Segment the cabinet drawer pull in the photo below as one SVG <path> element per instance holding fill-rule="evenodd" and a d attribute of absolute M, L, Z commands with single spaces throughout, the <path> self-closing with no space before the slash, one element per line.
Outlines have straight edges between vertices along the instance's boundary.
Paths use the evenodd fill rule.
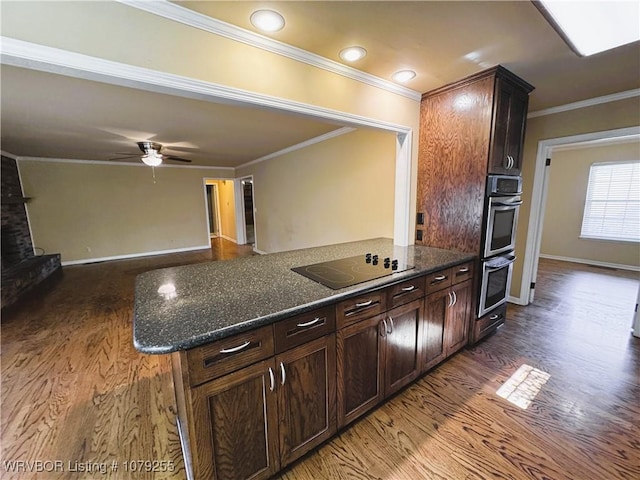
<path fill-rule="evenodd" d="M 281 385 L 284 385 L 286 380 L 286 375 L 285 368 L 283 362 L 280 362 L 281 378 Z"/>
<path fill-rule="evenodd" d="M 408 292 L 413 291 L 416 287 L 413 285 L 409 285 L 411 286 L 401 288 L 402 291 L 404 292 Z"/>
<path fill-rule="evenodd" d="M 463 267 L 458 270 L 458 273 L 465 273 L 469 272 L 469 267 Z"/>
<path fill-rule="evenodd" d="M 501 317 L 500 316 L 499 314 L 494 314 L 489 317 L 490 320 L 495 320 Z"/>
<path fill-rule="evenodd" d="M 270 379 L 270 391 L 273 392 L 275 387 L 275 378 L 274 373 L 271 367 L 268 368 Z"/>
<path fill-rule="evenodd" d="M 301 328 L 310 326 L 320 322 L 321 318 L 320 317 L 316 317 L 315 319 L 308 322 L 300 323 L 297 324 L 297 327 L 301 327 Z"/>
<path fill-rule="evenodd" d="M 448 277 L 445 275 L 439 275 L 435 277 L 432 283 L 434 283 L 439 282 L 444 280 Z"/>
<path fill-rule="evenodd" d="M 368 300 L 368 301 L 356 303 L 355 306 L 358 308 L 360 308 L 368 306 L 372 304 L 373 302 L 373 300 Z"/>
<path fill-rule="evenodd" d="M 243 350 L 251 344 L 251 341 L 246 341 L 245 343 L 236 347 L 225 349 L 220 350 L 220 353 L 224 354 L 233 353 Z"/>

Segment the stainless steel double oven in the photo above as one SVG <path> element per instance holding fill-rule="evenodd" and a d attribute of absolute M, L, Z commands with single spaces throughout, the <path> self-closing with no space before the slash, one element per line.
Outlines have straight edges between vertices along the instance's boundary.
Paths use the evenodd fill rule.
<path fill-rule="evenodd" d="M 506 302 L 508 298 L 511 281 L 513 263 L 516 257 L 513 253 L 515 248 L 515 239 L 519 208 L 522 203 L 521 196 L 522 181 L 520 176 L 489 175 L 487 179 L 483 232 L 480 296 L 478 303 L 478 317 L 482 317 Z"/>

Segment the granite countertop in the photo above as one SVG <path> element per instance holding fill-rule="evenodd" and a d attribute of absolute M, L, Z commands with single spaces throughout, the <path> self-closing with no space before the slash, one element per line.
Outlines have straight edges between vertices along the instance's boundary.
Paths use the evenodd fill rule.
<path fill-rule="evenodd" d="M 402 247 L 393 245 L 392 239 L 374 239 L 314 248 L 153 270 L 139 275 L 136 280 L 133 331 L 134 346 L 141 352 L 152 354 L 163 354 L 188 349 L 283 319 L 287 317 L 323 306 L 472 259 L 474 255 L 421 246 Z M 295 267 L 369 253 L 379 254 L 380 258 L 388 257 L 400 259 L 415 268 L 338 290 L 331 289 L 290 270 Z"/>

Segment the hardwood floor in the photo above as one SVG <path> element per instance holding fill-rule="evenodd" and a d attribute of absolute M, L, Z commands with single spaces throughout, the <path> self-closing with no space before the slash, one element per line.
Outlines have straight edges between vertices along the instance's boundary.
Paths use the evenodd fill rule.
<path fill-rule="evenodd" d="M 280 474 L 282 480 L 355 479 L 407 480 L 428 479 L 640 479 L 640 340 L 629 335 L 639 281 L 636 273 L 613 271 L 542 259 L 535 303 L 527 307 L 510 306 L 506 325 L 475 348 L 464 350 Z M 216 240 L 213 250 L 64 268 L 64 273 L 50 288 L 2 313 L 1 479 L 185 479 L 176 425 L 169 357 L 138 354 L 132 346 L 131 333 L 134 276 L 149 269 L 251 254 L 250 249 L 239 248 L 223 240 Z M 551 374 L 526 411 L 495 395 L 498 388 L 524 363 Z M 172 462 L 147 466 L 136 461 Z M 160 470 L 171 465 L 174 472 L 148 471 Z"/>

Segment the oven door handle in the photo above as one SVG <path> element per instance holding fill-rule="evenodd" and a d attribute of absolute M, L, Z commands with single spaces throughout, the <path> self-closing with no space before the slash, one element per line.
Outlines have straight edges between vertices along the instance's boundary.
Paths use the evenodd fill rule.
<path fill-rule="evenodd" d="M 523 203 L 522 199 L 521 201 L 511 202 L 498 202 L 492 203 L 492 206 L 501 207 L 515 207 L 519 206 L 523 204 Z"/>
<path fill-rule="evenodd" d="M 484 271 L 489 272 L 496 271 L 501 269 L 511 264 L 516 260 L 516 256 L 511 256 L 509 257 L 501 257 L 505 260 L 504 261 L 500 263 L 492 262 L 493 263 L 486 262 L 484 269 Z"/>

